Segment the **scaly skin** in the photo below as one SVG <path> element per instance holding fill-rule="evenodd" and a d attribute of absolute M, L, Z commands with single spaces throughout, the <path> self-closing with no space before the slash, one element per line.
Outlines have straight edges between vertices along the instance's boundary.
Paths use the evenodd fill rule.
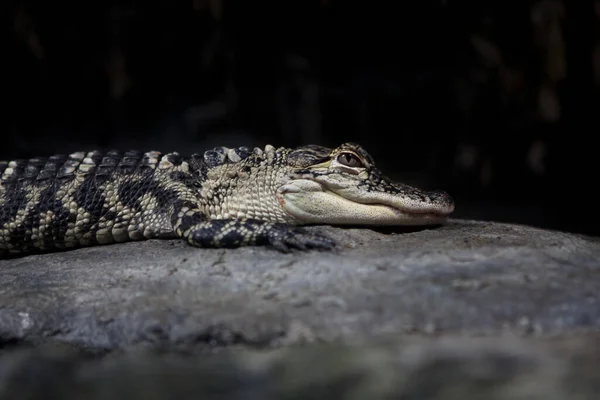
<path fill-rule="evenodd" d="M 427 225 L 444 223 L 455 207 L 451 197 L 442 191 L 426 192 L 388 179 L 377 169 L 371 156 L 357 144 L 347 143 L 335 149 L 312 145 L 291 149 L 266 146 L 264 150 L 243 148 L 231 149 L 223 147 L 187 157 L 174 153 L 162 154 L 158 152 L 92 152 L 0 163 L 0 254 L 21 254 L 153 238 L 181 237 L 192 245 L 200 247 L 237 247 L 247 245 L 269 245 L 281 251 L 296 249 L 330 249 L 336 244 L 327 237 L 303 230 L 300 225 L 312 224 L 355 225 Z"/>

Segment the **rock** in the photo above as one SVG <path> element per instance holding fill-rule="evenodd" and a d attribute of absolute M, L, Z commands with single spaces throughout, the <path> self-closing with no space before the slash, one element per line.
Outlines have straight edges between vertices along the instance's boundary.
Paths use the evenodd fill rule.
<path fill-rule="evenodd" d="M 543 335 L 593 331 L 600 327 L 600 243 L 598 239 L 510 224 L 454 220 L 444 227 L 405 231 L 315 227 L 342 243 L 338 251 L 283 254 L 269 249 L 252 247 L 231 250 L 194 248 L 181 241 L 155 240 L 90 248 L 0 261 L 0 339 L 5 343 L 40 343 L 50 341 L 100 351 L 138 347 L 187 351 L 199 348 L 245 347 L 263 348 L 315 342 L 362 343 L 400 334 Z"/>
<path fill-rule="evenodd" d="M 393 399 L 471 399 L 522 400 L 595 399 L 600 390 L 600 334 L 592 335 L 559 339 L 511 338 L 424 338 L 410 337 L 366 345 L 319 344 L 264 351 L 226 351 L 198 356 L 142 350 L 91 357 L 84 352 L 66 348 L 41 346 L 34 349 L 8 351 L 0 359 L 0 399 L 82 399 L 95 400 L 125 398 L 130 399 L 168 399 L 179 398 L 222 399 Z"/>

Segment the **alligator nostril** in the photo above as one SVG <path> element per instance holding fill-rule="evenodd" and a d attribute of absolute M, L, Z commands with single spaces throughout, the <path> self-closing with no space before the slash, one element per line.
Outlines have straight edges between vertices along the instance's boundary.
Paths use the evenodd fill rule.
<path fill-rule="evenodd" d="M 441 190 L 434 190 L 436 191 L 431 191 L 427 193 L 432 202 L 443 206 L 449 209 L 454 209 L 454 201 L 452 197 L 446 192 Z"/>
<path fill-rule="evenodd" d="M 430 198 L 435 199 L 446 199 L 450 198 L 449 194 L 447 192 L 440 190 L 433 190 L 435 191 L 430 191 L 427 193 Z"/>

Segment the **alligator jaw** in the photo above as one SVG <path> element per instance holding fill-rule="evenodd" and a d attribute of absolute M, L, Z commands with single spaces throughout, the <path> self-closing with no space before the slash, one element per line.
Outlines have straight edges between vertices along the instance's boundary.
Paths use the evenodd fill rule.
<path fill-rule="evenodd" d="M 443 192 L 422 192 L 427 200 L 419 201 L 414 198 L 395 194 L 377 192 L 365 193 L 355 190 L 332 190 L 313 180 L 305 179 L 299 179 L 284 185 L 278 193 L 278 199 L 283 208 L 301 224 L 371 225 L 404 226 L 437 225 L 443 224 L 455 208 L 451 198 Z"/>

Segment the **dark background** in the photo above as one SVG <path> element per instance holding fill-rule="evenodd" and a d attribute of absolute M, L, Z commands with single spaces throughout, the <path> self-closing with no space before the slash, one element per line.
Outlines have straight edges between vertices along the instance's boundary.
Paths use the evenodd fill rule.
<path fill-rule="evenodd" d="M 597 145 L 600 72 L 600 1 L 476 1 L 354 2 L 338 0 L 227 1 L 215 0 L 134 2 L 105 0 L 88 2 L 8 1 L 2 4 L 4 53 L 1 91 L 2 105 L 0 158 L 18 158 L 93 149 L 128 149 L 195 152 L 219 145 L 298 145 L 312 143 L 333 146 L 351 140 L 363 144 L 389 176 L 426 188 L 446 189 L 457 199 L 456 217 L 509 221 L 600 236 Z"/>

